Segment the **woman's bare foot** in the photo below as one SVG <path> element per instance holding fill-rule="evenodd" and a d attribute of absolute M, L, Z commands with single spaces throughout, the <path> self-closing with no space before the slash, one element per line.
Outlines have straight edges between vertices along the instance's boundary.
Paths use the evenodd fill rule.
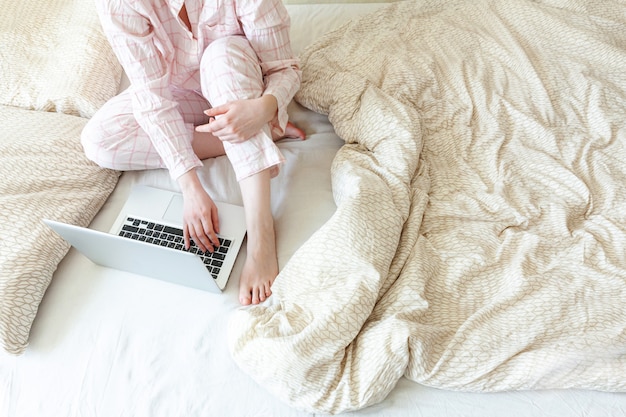
<path fill-rule="evenodd" d="M 306 136 L 305 132 L 292 123 L 288 122 L 285 128 L 285 132 L 282 136 L 275 133 L 273 133 L 272 138 L 275 141 L 286 138 L 293 139 L 298 139 L 305 140 Z"/>
<path fill-rule="evenodd" d="M 239 300 L 242 305 L 258 304 L 265 301 L 271 294 L 271 286 L 278 273 L 278 264 L 276 254 L 276 250 L 273 224 L 270 229 L 260 233 L 260 235 L 255 236 L 248 232 L 247 256 L 240 279 Z"/>
<path fill-rule="evenodd" d="M 278 267 L 274 226 L 270 203 L 270 181 L 271 169 L 267 169 L 244 179 L 239 182 L 243 198 L 247 229 L 247 256 L 240 279 L 239 300 L 242 305 L 258 304 L 266 300 L 271 294 L 271 286 L 278 273 Z"/>

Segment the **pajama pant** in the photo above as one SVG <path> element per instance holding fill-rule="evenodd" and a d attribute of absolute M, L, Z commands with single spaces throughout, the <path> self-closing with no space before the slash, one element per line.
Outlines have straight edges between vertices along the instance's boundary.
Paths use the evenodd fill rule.
<path fill-rule="evenodd" d="M 217 106 L 235 100 L 257 98 L 261 96 L 264 90 L 263 77 L 259 61 L 253 49 L 244 37 L 235 36 L 223 38 L 214 41 L 206 48 L 200 64 L 201 94 L 197 91 L 181 89 L 172 86 L 170 90 L 187 127 L 191 132 L 196 125 L 208 123 L 208 118 L 203 112 L 210 107 Z M 91 118 L 82 133 L 82 143 L 87 157 L 102 166 L 117 170 L 135 170 L 161 168 L 166 167 L 147 134 L 139 125 L 133 114 L 131 94 L 126 90 L 110 100 Z M 272 140 L 269 123 L 263 130 L 244 142 L 238 143 L 223 142 L 226 153 L 233 167 L 238 181 L 271 167 L 277 168 L 285 159 Z M 277 172 L 274 168 L 273 175 Z"/>

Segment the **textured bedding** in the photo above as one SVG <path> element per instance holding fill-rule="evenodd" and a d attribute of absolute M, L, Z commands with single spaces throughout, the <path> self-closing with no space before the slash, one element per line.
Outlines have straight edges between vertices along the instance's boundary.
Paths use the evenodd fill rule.
<path fill-rule="evenodd" d="M 0 270 L 0 342 L 6 351 L 15 354 L 21 354 L 28 344 L 30 329 L 42 299 L 58 263 L 68 251 L 69 245 L 42 223 L 41 218 L 48 218 L 84 226 L 88 225 L 115 186 L 119 173 L 98 167 L 84 156 L 79 138 L 86 119 L 79 117 L 55 113 L 31 111 L 0 105 L 0 179 Z"/>
<path fill-rule="evenodd" d="M 31 327 L 54 270 L 70 247 L 40 221 L 45 217 L 85 226 L 90 222 L 116 184 L 119 173 L 101 169 L 86 159 L 80 144 L 80 133 L 87 120 L 101 106 L 117 92 L 122 69 L 102 31 L 93 2 L 80 0 L 0 0 L 0 179 L 0 344 L 8 353 L 21 354 L 27 346 Z"/>
<path fill-rule="evenodd" d="M 559 388 L 626 391 L 626 214 L 625 121 L 626 85 L 626 4 L 622 1 L 425 1 L 399 2 L 344 26 L 309 47 L 302 56 L 303 84 L 297 99 L 305 106 L 327 115 L 344 143 L 332 166 L 332 182 L 337 211 L 293 256 L 274 283 L 271 303 L 238 311 L 231 320 L 230 349 L 239 366 L 266 389 L 289 404 L 305 410 L 335 413 L 364 407 L 383 400 L 402 376 L 428 386 L 450 390 L 495 391 Z"/>
<path fill-rule="evenodd" d="M 55 112 L 90 117 L 111 97 L 117 92 L 122 70 L 101 28 L 94 2 L 82 0 L 0 0 L 0 104 L 28 109 Z"/>

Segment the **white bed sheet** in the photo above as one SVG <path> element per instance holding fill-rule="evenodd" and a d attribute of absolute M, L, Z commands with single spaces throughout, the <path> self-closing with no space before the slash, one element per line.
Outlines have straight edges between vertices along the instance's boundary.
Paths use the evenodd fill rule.
<path fill-rule="evenodd" d="M 219 296 L 97 266 L 72 249 L 60 264 L 41 306 L 31 332 L 30 346 L 22 356 L 13 356 L 0 351 L 0 417 L 174 416 L 312 416 L 289 407 L 271 396 L 236 367 L 226 346 L 226 332 L 230 314 L 240 307 L 237 300 L 238 279 L 245 251 L 244 247 L 225 292 Z M 327 118 L 291 104 L 290 117 L 308 133 L 308 141 L 284 141 L 279 144 L 288 161 L 274 181 L 272 198 L 276 222 L 279 265 L 284 266 L 296 249 L 329 218 L 335 209 L 330 183 L 330 164 L 342 141 L 335 134 Z M 346 416 L 499 416 L 511 414 L 518 416 L 626 416 L 626 395 L 583 391 L 556 391 L 474 394 L 436 390 L 401 379 L 388 398 L 379 404 Z M 177 188 L 165 171 L 126 172 L 91 227 L 100 230 L 108 230 L 133 184 L 139 183 L 173 189 Z M 219 158 L 205 163 L 202 179 L 215 199 L 236 203 L 242 201 L 227 159 Z M 313 25 L 316 21 L 307 18 L 307 6 L 293 5 L 295 24 Z M 344 6 L 324 5 L 316 9 L 316 13 L 337 13 Z M 350 8 L 355 14 L 372 9 L 377 5 L 368 5 L 363 9 Z M 300 48 L 306 40 L 295 37 L 296 47 Z"/>

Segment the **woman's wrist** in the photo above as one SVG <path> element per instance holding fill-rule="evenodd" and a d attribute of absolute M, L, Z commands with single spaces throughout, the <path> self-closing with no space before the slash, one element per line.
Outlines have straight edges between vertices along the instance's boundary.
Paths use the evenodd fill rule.
<path fill-rule="evenodd" d="M 202 187 L 198 176 L 195 168 L 194 168 L 181 175 L 177 180 L 183 194 L 187 193 L 194 190 L 198 187 Z"/>

